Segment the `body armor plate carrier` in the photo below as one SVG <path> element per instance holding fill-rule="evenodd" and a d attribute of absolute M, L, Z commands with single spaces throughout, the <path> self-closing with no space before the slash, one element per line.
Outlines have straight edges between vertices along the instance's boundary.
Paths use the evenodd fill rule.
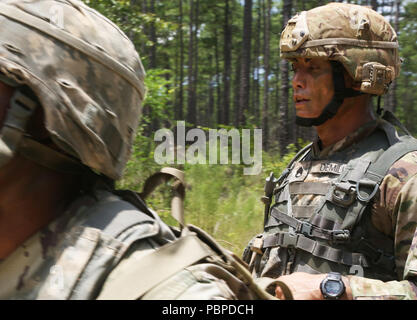
<path fill-rule="evenodd" d="M 363 270 L 363 276 L 387 281 L 397 279 L 395 265 L 393 240 L 376 229 L 372 224 L 370 218 L 370 205 L 378 193 L 379 187 L 390 167 L 404 155 L 417 149 L 417 140 L 409 135 L 398 136 L 394 127 L 383 119 L 370 136 L 340 152 L 335 153 L 325 160 L 315 160 L 311 153 L 311 144 L 298 153 L 279 179 L 268 178 L 265 190 L 271 189 L 271 184 L 276 184 L 272 193 L 263 198 L 266 205 L 264 232 L 253 239 L 244 252 L 244 260 L 248 262 L 255 276 L 266 276 L 275 278 L 281 275 L 294 272 L 323 273 L 337 271 L 343 274 L 355 274 L 357 270 Z M 270 209 L 269 204 L 274 196 L 275 202 Z"/>

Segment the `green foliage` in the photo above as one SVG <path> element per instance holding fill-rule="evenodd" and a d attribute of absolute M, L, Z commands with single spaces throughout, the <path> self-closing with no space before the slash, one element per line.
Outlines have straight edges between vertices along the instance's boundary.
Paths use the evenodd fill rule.
<path fill-rule="evenodd" d="M 204 229 L 212 235 L 225 247 L 241 255 L 243 249 L 251 237 L 255 234 L 261 231 L 263 216 L 262 204 L 259 200 L 261 195 L 262 178 L 258 176 L 246 176 L 242 175 L 242 168 L 238 166 L 226 165 L 189 165 L 186 169 L 186 178 L 189 185 L 187 192 L 186 205 L 185 204 L 187 222 L 194 224 Z"/>
<path fill-rule="evenodd" d="M 173 94 L 175 90 L 173 87 L 172 79 L 171 75 L 172 71 L 160 69 L 149 69 L 145 79 L 145 85 L 147 89 L 147 93 L 144 107 L 150 111 L 142 117 L 143 124 L 149 124 L 154 119 L 158 119 L 161 121 L 169 121 L 173 119 L 173 112 L 171 103 Z"/>
<path fill-rule="evenodd" d="M 411 89 L 417 84 L 417 25 L 416 21 L 417 9 L 417 2 L 410 2 L 405 5 L 405 12 L 400 24 L 399 40 L 400 46 L 400 55 L 403 61 L 401 68 L 400 78 L 398 78 L 397 99 L 398 103 L 397 114 L 409 130 L 415 135 L 417 134 L 417 125 L 415 121 L 417 94 L 416 90 Z"/>
<path fill-rule="evenodd" d="M 277 177 L 295 154 L 296 148 L 291 145 L 287 154 L 281 158 L 277 155 L 263 154 L 262 172 L 258 175 L 254 176 L 243 175 L 243 165 L 217 165 L 187 164 L 183 167 L 176 165 L 175 167 L 184 170 L 187 184 L 185 207 L 185 214 L 186 222 L 199 226 L 216 238 L 223 246 L 241 255 L 246 244 L 253 236 L 261 231 L 263 223 L 263 205 L 260 199 L 263 194 L 263 182 L 272 170 Z M 156 145 L 151 138 L 144 137 L 139 132 L 134 146 L 133 155 L 127 166 L 124 177 L 117 187 L 141 191 L 147 177 L 159 170 L 162 166 L 156 164 L 153 158 Z M 165 222 L 172 225 L 178 225 L 170 215 L 171 188 L 169 184 L 157 189 L 147 200 L 148 204 L 160 215 Z"/>
<path fill-rule="evenodd" d="M 154 13 L 141 7 L 144 1 L 124 0 L 83 0 L 86 4 L 96 9 L 118 25 L 135 44 L 147 72 L 146 82 L 147 96 L 144 106 L 144 114 L 123 179 L 119 182 L 118 187 L 141 191 L 145 179 L 162 167 L 154 162 L 155 143 L 149 128 L 173 127 L 176 88 L 182 80 L 184 87 L 183 105 L 186 110 L 188 81 L 187 72 L 190 12 L 189 1 L 183 0 L 183 18 L 184 78 L 179 80 L 180 45 L 179 40 L 179 2 L 155 0 Z M 263 154 L 263 171 L 257 176 L 244 176 L 240 165 L 189 165 L 177 168 L 185 170 L 188 185 L 185 206 L 187 222 L 202 227 L 227 247 L 239 255 L 250 238 L 262 229 L 263 205 L 259 200 L 263 193 L 263 180 L 272 172 L 278 177 L 298 149 L 294 144 L 290 144 L 285 155 L 272 151 Z M 198 25 L 198 52 L 197 105 L 199 125 L 209 126 L 204 118 L 216 119 L 223 102 L 224 78 L 224 0 L 200 1 Z M 401 56 L 404 60 L 401 74 L 398 80 L 397 93 L 398 106 L 396 112 L 413 133 L 417 134 L 417 124 L 414 120 L 416 112 L 417 91 L 413 89 L 417 82 L 417 3 L 413 1 L 403 2 L 399 36 Z M 281 74 L 279 68 L 279 39 L 282 28 L 282 0 L 273 0 L 271 23 L 271 44 L 270 106 L 271 128 L 276 124 L 280 98 Z M 262 1 L 253 1 L 253 57 L 257 54 L 258 69 L 251 72 L 259 72 L 257 100 L 246 115 L 246 127 L 254 128 L 259 126 L 261 115 L 253 110 L 260 111 L 263 99 L 263 30 Z M 238 91 L 238 71 L 241 52 L 243 21 L 243 0 L 230 0 L 232 35 L 231 45 L 232 61 L 231 83 L 232 89 L 230 100 L 233 109 Z M 176 224 L 170 216 L 170 187 L 160 187 L 147 201 L 169 224 Z M 310 9 L 328 1 L 294 1 L 293 12 Z M 152 48 L 156 50 L 156 69 L 149 68 Z M 208 114 L 210 97 L 215 106 L 212 114 Z M 220 128 L 231 129 L 229 125 L 216 125 Z M 155 39 L 151 38 L 151 27 L 155 30 Z M 297 145 L 301 146 L 306 143 L 300 140 Z M 250 93 L 255 94 L 254 83 Z M 232 109 L 230 119 L 234 117 Z M 255 62 L 253 58 L 252 69 Z"/>
<path fill-rule="evenodd" d="M 139 191 L 143 183 L 143 178 L 160 169 L 160 166 L 154 161 L 154 152 L 156 145 L 152 137 L 149 137 L 144 134 L 148 124 L 154 119 L 158 119 L 170 125 L 170 122 L 173 117 L 172 111 L 169 107 L 169 103 L 174 89 L 169 89 L 173 82 L 169 79 L 170 70 L 150 69 L 147 73 L 145 84 L 147 91 L 144 107 L 148 111 L 142 117 L 142 121 L 138 129 L 132 151 L 132 155 L 125 170 L 125 177 L 119 183 L 119 187 L 124 188 L 131 188 Z"/>

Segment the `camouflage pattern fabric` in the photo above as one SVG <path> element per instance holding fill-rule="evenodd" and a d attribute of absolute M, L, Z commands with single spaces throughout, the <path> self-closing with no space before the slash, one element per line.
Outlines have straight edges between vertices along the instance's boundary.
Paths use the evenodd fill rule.
<path fill-rule="evenodd" d="M 87 166 L 115 180 L 119 179 L 131 152 L 131 148 L 141 113 L 141 107 L 145 94 L 144 80 L 145 72 L 138 54 L 129 38 L 112 22 L 78 0 L 35 0 L 31 1 L 9 0 L 0 2 L 0 39 L 3 44 L 0 48 L 0 71 L 7 77 L 22 85 L 27 85 L 35 94 L 39 100 L 45 116 L 45 126 L 55 144 L 64 152 L 75 157 Z"/>
<path fill-rule="evenodd" d="M 145 72 L 139 56 L 130 40 L 115 24 L 78 0 L 8 0 L 0 2 L 0 81 L 14 85 L 16 92 L 28 91 L 31 99 L 25 99 L 21 106 L 17 103 L 12 104 L 7 116 L 15 114 L 30 103 L 31 109 L 42 108 L 45 128 L 55 146 L 51 149 L 45 145 L 22 137 L 30 114 L 20 126 L 5 125 L 0 130 L 0 155 L 9 161 L 17 153 L 52 170 L 73 169 L 79 173 L 79 162 L 92 170 L 96 183 L 101 181 L 100 175 L 111 179 L 104 191 L 78 186 L 85 195 L 77 200 L 55 220 L 27 240 L 0 264 L 0 299 L 97 299 L 104 282 L 112 282 L 106 278 L 120 261 L 113 275 L 122 267 L 147 258 L 146 254 L 177 240 L 176 234 L 140 200 L 130 202 L 107 187 L 120 177 L 130 155 L 146 92 L 144 82 Z M 226 270 L 216 263 L 214 249 L 205 256 L 206 263 L 188 267 L 169 279 L 171 292 L 162 286 L 147 292 L 147 298 L 248 299 L 253 297 L 243 281 L 234 275 L 232 268 Z M 19 139 L 4 139 L 4 128 L 13 128 L 10 135 L 14 138 L 17 130 Z M 132 275 L 141 282 L 149 273 Z M 92 174 L 89 170 L 82 170 L 86 177 Z"/>
<path fill-rule="evenodd" d="M 371 9 L 363 6 L 341 3 L 332 3 L 299 13 L 290 20 L 281 35 L 280 49 L 281 57 L 290 60 L 296 58 L 321 58 L 338 61 L 342 64 L 354 80 L 362 83 L 361 91 L 380 95 L 386 91 L 390 82 L 398 76 L 400 71 L 400 60 L 396 33 L 384 17 Z M 375 75 L 369 74 L 364 67 L 368 62 L 381 67 L 372 71 Z M 382 82 L 380 86 L 372 88 L 368 87 L 375 81 L 377 76 Z"/>
<path fill-rule="evenodd" d="M 175 238 L 168 230 L 162 231 L 167 226 L 150 218 L 147 222 L 132 226 L 115 238 L 111 237 L 104 231 L 94 228 L 86 227 L 86 221 L 96 214 L 103 215 L 102 211 L 93 208 L 107 206 L 121 199 L 106 190 L 97 190 L 92 194 L 81 197 L 74 201 L 62 215 L 27 240 L 8 257 L 0 262 L 0 299 L 42 299 L 96 299 L 100 293 L 101 288 L 118 279 L 125 269 L 145 259 L 147 255 Z M 245 286 L 242 281 L 218 264 L 215 259 L 208 259 L 203 263 L 195 264 L 184 269 L 147 292 L 141 299 L 171 299 L 214 300 L 254 299 L 254 295 Z M 129 238 L 134 240 L 134 245 L 126 247 Z M 136 280 L 148 275 L 135 274 Z M 109 228 L 103 221 L 103 229 Z M 133 212 L 126 211 L 129 216 Z M 117 299 L 116 292 L 113 299 Z"/>
<path fill-rule="evenodd" d="M 371 217 L 373 225 L 380 231 L 394 239 L 394 245 L 396 268 L 399 279 L 405 279 L 402 281 L 395 281 L 385 283 L 381 281 L 361 278 L 360 277 L 350 276 L 350 284 L 352 288 L 353 296 L 358 299 L 417 299 L 417 250 L 416 250 L 417 238 L 417 152 L 411 152 L 406 155 L 396 162 L 390 169 L 379 189 L 379 196 L 373 204 Z"/>
<path fill-rule="evenodd" d="M 371 222 L 376 229 L 394 240 L 395 268 L 397 275 L 397 281 L 384 282 L 379 280 L 350 275 L 348 276 L 354 299 L 417 299 L 417 246 L 417 152 L 413 151 L 407 154 L 392 165 L 380 186 L 378 194 L 372 204 L 371 213 Z M 377 127 L 380 119 L 366 124 L 353 133 L 331 146 L 321 149 L 318 139 L 311 148 L 315 159 L 324 159 L 351 146 L 372 134 Z M 282 274 L 288 274 L 289 270 L 282 269 L 285 259 L 284 248 L 271 248 L 268 260 L 264 262 L 263 268 L 260 273 L 255 266 L 254 273 L 255 277 L 263 276 L 278 277 Z M 313 160 L 309 174 L 304 181 L 309 182 L 326 182 L 329 172 L 340 172 L 343 168 L 334 166 L 324 168 L 320 164 L 316 167 Z M 319 196 L 307 195 L 298 195 L 292 200 L 293 207 L 300 207 L 314 204 L 319 202 Z M 306 266 L 294 265 L 292 270 L 314 273 L 318 272 Z M 303 165 L 299 162 L 294 165 L 293 172 L 303 172 L 296 169 Z"/>
<path fill-rule="evenodd" d="M 41 289 L 51 294 L 58 292 L 64 288 L 62 266 L 58 266 L 57 262 L 64 249 L 73 245 L 74 239 L 79 237 L 81 231 L 80 227 L 85 221 L 87 217 L 84 214 L 88 208 L 95 203 L 94 197 L 84 197 L 74 202 L 67 211 L 28 239 L 8 257 L 0 262 L 0 299 L 36 299 Z"/>

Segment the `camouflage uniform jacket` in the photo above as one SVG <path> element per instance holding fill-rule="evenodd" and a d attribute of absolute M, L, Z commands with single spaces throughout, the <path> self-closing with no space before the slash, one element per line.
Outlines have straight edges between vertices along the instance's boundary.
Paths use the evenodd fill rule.
<path fill-rule="evenodd" d="M 44 228 L 32 236 L 4 260 L 0 261 L 0 299 L 97 299 L 105 288 L 111 288 L 114 282 L 122 277 L 155 250 L 166 244 L 173 243 L 176 238 L 176 234 L 151 211 L 146 214 L 117 195 L 105 190 L 94 190 L 91 195 L 84 195 L 73 202 L 66 211 Z M 248 299 L 252 297 L 247 289 L 239 279 L 217 264 L 214 257 L 208 258 L 202 263 L 188 266 L 161 281 L 139 296 L 132 295 L 128 299 L 196 299 L 200 300 L 217 299 Z M 140 289 L 141 282 L 153 275 L 134 273 L 129 280 L 132 284 L 133 290 Z M 111 291 L 111 299 L 119 299 L 117 292 Z M 158 265 L 152 268 L 158 274 Z M 120 299 L 127 299 L 125 294 Z"/>
<path fill-rule="evenodd" d="M 373 225 L 380 231 L 394 240 L 395 264 L 399 281 L 392 281 L 386 282 L 354 276 L 348 276 L 354 299 L 417 299 L 417 182 L 417 150 L 407 154 L 397 161 L 392 165 L 380 186 L 376 199 L 372 205 L 371 218 Z M 339 143 L 340 146 L 343 147 L 343 143 Z M 327 149 L 330 153 L 332 148 Z"/>
<path fill-rule="evenodd" d="M 417 152 L 413 150 L 398 160 L 391 166 L 379 187 L 379 191 L 373 199 L 371 204 L 370 217 L 372 225 L 380 232 L 392 240 L 394 244 L 395 270 L 394 281 L 385 281 L 352 275 L 348 275 L 354 299 L 417 299 L 417 204 L 416 200 L 417 192 Z M 371 136 L 383 120 L 377 120 L 367 124 L 333 145 L 321 149 L 319 139 L 313 143 L 311 151 L 312 161 L 309 174 L 304 178 L 304 182 L 319 182 L 328 179 L 329 171 L 314 167 L 315 160 L 324 161 L 337 152 L 342 151 Z M 297 255 L 306 254 L 298 251 L 292 251 L 288 254 L 292 256 L 292 266 L 285 262 L 288 257 L 286 252 L 283 256 L 283 249 L 278 246 L 263 252 L 262 259 L 257 262 L 252 261 L 253 273 L 255 277 L 275 277 L 297 271 L 301 272 L 318 273 L 306 264 L 298 262 Z M 297 195 L 291 197 L 292 208 L 301 208 L 315 203 L 319 197 L 314 195 Z M 300 162 L 294 164 L 293 171 L 297 171 Z M 343 272 L 346 276 L 349 272 Z"/>

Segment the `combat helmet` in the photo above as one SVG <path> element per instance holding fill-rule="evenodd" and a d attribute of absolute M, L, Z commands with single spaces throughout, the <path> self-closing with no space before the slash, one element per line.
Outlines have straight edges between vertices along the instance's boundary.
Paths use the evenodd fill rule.
<path fill-rule="evenodd" d="M 384 17 L 368 7 L 358 5 L 342 3 L 331 3 L 306 11 L 301 12 L 289 20 L 281 35 L 280 46 L 280 57 L 290 60 L 297 58 L 315 58 L 319 57 L 329 59 L 333 68 L 333 78 L 335 82 L 335 95 L 332 101 L 325 109 L 322 115 L 314 120 L 300 118 L 297 122 L 302 125 L 319 125 L 335 115 L 344 98 L 362 94 L 382 95 L 387 92 L 390 83 L 400 74 L 400 63 L 397 36 L 394 30 Z M 360 83 L 360 91 L 346 89 L 344 84 L 343 69 L 356 81 Z"/>
<path fill-rule="evenodd" d="M 0 134 L 0 166 L 5 164 L 18 152 L 36 160 L 50 157 L 43 154 L 48 148 L 32 140 L 25 131 L 27 122 L 36 108 L 41 107 L 44 115 L 44 124 L 54 144 L 65 154 L 95 171 L 113 180 L 120 178 L 130 153 L 141 112 L 141 107 L 145 94 L 144 79 L 145 73 L 139 56 L 132 43 L 122 31 L 110 21 L 78 0 L 9 0 L 0 2 L 0 80 L 17 87 Z"/>

